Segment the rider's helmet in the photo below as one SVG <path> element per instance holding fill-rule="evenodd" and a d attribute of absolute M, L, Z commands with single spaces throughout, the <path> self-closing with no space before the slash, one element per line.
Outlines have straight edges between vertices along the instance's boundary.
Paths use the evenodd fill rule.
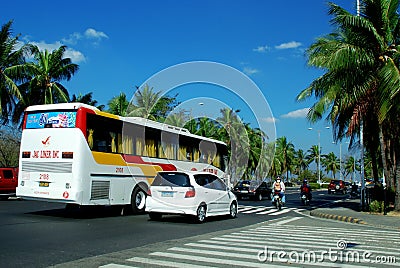
<path fill-rule="evenodd" d="M 281 180 L 281 178 L 279 176 L 276 178 L 276 182 L 280 182 Z"/>
<path fill-rule="evenodd" d="M 307 184 L 308 183 L 307 179 L 304 179 L 303 182 L 303 184 Z"/>

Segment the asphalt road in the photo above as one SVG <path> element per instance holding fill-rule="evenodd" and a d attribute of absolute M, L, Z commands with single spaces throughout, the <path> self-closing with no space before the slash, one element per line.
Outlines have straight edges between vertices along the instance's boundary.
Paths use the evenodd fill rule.
<path fill-rule="evenodd" d="M 1 267 L 46 267 L 82 259 L 136 248 L 178 239 L 182 239 L 205 234 L 241 228 L 274 219 L 274 220 L 301 212 L 309 208 L 301 206 L 297 189 L 290 189 L 287 194 L 287 208 L 277 214 L 276 209 L 271 208 L 271 202 L 267 200 L 257 201 L 243 200 L 239 202 L 240 213 L 236 219 L 230 219 L 226 217 L 209 218 L 205 224 L 193 224 L 190 219 L 178 216 L 168 216 L 159 221 L 150 221 L 147 215 L 137 215 L 121 216 L 119 209 L 107 207 L 82 211 L 66 211 L 61 204 L 10 199 L 10 200 L 0 202 L 0 251 Z M 312 205 L 322 205 L 343 197 L 328 195 L 323 192 L 315 192 Z"/>

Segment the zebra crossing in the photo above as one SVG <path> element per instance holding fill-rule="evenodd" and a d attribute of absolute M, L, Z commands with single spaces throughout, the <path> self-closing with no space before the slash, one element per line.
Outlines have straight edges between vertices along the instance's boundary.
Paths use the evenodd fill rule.
<path fill-rule="evenodd" d="M 298 212 L 304 211 L 306 209 L 299 208 L 283 207 L 282 210 L 278 210 L 273 206 L 247 206 L 239 205 L 238 208 L 238 213 L 243 214 L 250 214 L 265 215 L 269 215 L 273 216 L 280 215 L 293 211 Z"/>
<path fill-rule="evenodd" d="M 354 268 L 359 267 L 400 267 L 400 231 L 374 230 L 368 233 L 368 228 L 346 225 L 342 227 L 314 227 L 293 224 L 293 222 L 305 218 L 300 216 L 296 217 L 285 216 L 278 219 L 274 219 L 252 227 L 217 236 L 195 239 L 193 241 L 177 243 L 163 249 L 143 252 L 120 261 L 99 266 L 99 268 L 164 267 L 190 268 L 211 267 L 340 267 Z"/>

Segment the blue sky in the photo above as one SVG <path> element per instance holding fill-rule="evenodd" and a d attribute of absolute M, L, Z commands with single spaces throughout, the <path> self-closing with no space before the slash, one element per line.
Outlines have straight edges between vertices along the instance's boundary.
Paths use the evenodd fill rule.
<path fill-rule="evenodd" d="M 123 92 L 130 98 L 136 89 L 154 75 L 172 66 L 193 61 L 208 61 L 228 66 L 245 74 L 261 91 L 271 110 L 271 114 L 251 114 L 258 106 L 257 101 L 250 101 L 250 107 L 246 107 L 241 100 L 246 98 L 246 92 L 236 99 L 223 90 L 219 91 L 217 85 L 201 84 L 190 84 L 175 88 L 170 94 L 178 93 L 178 100 L 192 105 L 194 110 L 203 97 L 224 102 L 228 107 L 242 110 L 239 114 L 243 121 L 256 126 L 255 117 L 262 123 L 275 123 L 277 137 L 285 136 L 299 149 L 306 150 L 318 143 L 318 130 L 320 130 L 322 154 L 334 151 L 339 157 L 339 145 L 332 144 L 332 134 L 330 129 L 325 129 L 329 124 L 323 121 L 311 126 L 305 119 L 305 110 L 312 105 L 313 100 L 299 103 L 295 101 L 296 95 L 323 72 L 307 66 L 304 51 L 316 38 L 332 31 L 327 10 L 327 2 L 323 0 L 251 1 L 121 1 L 106 2 L 100 1 L 69 1 L 62 4 L 47 0 L 38 2 L 21 0 L 17 5 L 10 1 L 2 3 L 0 18 L 2 24 L 13 19 L 13 34 L 21 34 L 21 40 L 52 50 L 62 45 L 68 45 L 67 56 L 81 67 L 71 81 L 63 83 L 72 94 L 93 92 L 93 97 L 101 104 L 106 104 L 113 97 Z M 355 13 L 355 0 L 337 0 L 333 2 Z M 347 145 L 343 140 L 342 157 L 347 155 Z M 213 105 L 203 105 L 203 109 L 212 110 Z"/>

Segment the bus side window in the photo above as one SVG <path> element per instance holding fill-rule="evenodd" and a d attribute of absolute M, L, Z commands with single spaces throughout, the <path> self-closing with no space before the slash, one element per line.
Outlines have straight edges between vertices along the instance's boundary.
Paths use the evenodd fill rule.
<path fill-rule="evenodd" d="M 107 152 L 107 146 L 108 148 L 106 141 L 102 140 L 104 141 L 97 141 L 97 148 L 94 148 L 98 150 L 97 151 L 103 152 Z"/>
<path fill-rule="evenodd" d="M 87 140 L 89 147 L 94 151 L 114 153 L 121 153 L 122 149 L 122 122 L 118 120 L 104 117 L 99 115 L 87 114 Z"/>

